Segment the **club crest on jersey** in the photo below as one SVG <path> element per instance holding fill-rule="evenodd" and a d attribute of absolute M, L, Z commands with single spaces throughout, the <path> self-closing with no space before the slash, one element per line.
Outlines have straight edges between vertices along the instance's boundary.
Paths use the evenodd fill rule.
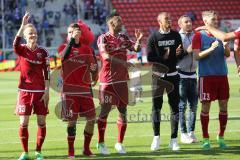
<path fill-rule="evenodd" d="M 73 51 L 73 55 L 76 56 L 78 55 L 78 51 Z"/>
<path fill-rule="evenodd" d="M 38 53 L 36 54 L 38 59 L 41 59 L 43 57 L 42 53 Z"/>

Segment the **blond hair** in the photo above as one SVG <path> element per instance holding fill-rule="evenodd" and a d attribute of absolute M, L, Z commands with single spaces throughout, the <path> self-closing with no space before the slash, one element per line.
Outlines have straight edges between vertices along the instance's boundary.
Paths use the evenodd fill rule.
<path fill-rule="evenodd" d="M 203 11 L 202 14 L 202 18 L 203 20 L 214 17 L 214 16 L 218 14 L 214 11 L 212 10 L 209 11 Z"/>

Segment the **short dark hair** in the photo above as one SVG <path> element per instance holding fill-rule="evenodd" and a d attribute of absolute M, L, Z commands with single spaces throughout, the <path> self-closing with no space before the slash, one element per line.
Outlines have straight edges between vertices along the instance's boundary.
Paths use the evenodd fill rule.
<path fill-rule="evenodd" d="M 121 16 L 117 13 L 113 13 L 109 14 L 106 18 L 106 22 L 107 22 L 111 19 L 116 16 Z"/>
<path fill-rule="evenodd" d="M 73 23 L 68 26 L 71 28 L 76 28 L 80 30 L 81 30 L 80 26 L 76 23 Z"/>

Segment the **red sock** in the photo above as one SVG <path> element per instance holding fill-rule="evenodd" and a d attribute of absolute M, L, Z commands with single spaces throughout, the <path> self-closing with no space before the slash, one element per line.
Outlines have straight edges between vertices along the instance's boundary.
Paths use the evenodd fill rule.
<path fill-rule="evenodd" d="M 29 136 L 28 131 L 28 126 L 20 126 L 19 129 L 19 136 L 21 141 L 22 147 L 24 151 L 24 152 L 28 152 L 28 138 Z"/>
<path fill-rule="evenodd" d="M 228 117 L 228 113 L 226 112 L 221 111 L 219 114 L 219 121 L 220 127 L 219 134 L 217 134 L 221 137 L 224 137 L 224 134 L 227 123 Z"/>
<path fill-rule="evenodd" d="M 36 151 L 41 152 L 41 148 L 43 143 L 45 139 L 46 133 L 46 126 L 44 125 L 42 126 L 38 126 L 37 139 L 36 147 Z"/>
<path fill-rule="evenodd" d="M 69 136 L 67 137 L 68 145 L 68 155 L 70 156 L 74 156 L 74 146 L 75 136 Z"/>
<path fill-rule="evenodd" d="M 209 118 L 209 113 L 205 112 L 201 112 L 200 117 L 202 128 L 203 138 L 209 138 L 208 130 Z"/>
<path fill-rule="evenodd" d="M 88 156 L 92 155 L 92 153 L 90 149 L 90 144 L 93 134 L 87 133 L 89 132 L 84 131 L 84 154 Z"/>
<path fill-rule="evenodd" d="M 127 123 L 125 123 L 120 119 L 119 118 L 117 122 L 118 132 L 118 143 L 122 143 L 124 138 L 127 126 Z"/>
<path fill-rule="evenodd" d="M 67 135 L 68 147 L 68 156 L 74 156 L 74 144 L 76 133 L 76 126 L 69 126 L 67 127 L 67 131 L 68 137 Z"/>
<path fill-rule="evenodd" d="M 107 117 L 103 117 L 101 118 L 99 117 L 97 122 L 98 124 L 98 143 L 100 143 L 104 142 L 104 137 L 107 124 Z"/>

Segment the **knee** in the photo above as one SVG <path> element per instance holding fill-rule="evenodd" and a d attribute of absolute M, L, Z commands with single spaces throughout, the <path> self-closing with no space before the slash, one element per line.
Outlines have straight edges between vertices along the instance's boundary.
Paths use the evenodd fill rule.
<path fill-rule="evenodd" d="M 103 118 L 106 117 L 107 118 L 109 114 L 109 113 L 111 110 L 111 106 L 107 105 L 102 105 L 101 107 L 101 111 L 99 115 L 99 117 Z"/>
<path fill-rule="evenodd" d="M 28 127 L 29 119 L 26 117 L 20 117 L 20 126 L 23 127 Z"/>
<path fill-rule="evenodd" d="M 171 106 L 171 114 L 174 115 L 179 114 L 179 108 L 176 104 L 176 106 Z"/>
<path fill-rule="evenodd" d="M 87 124 L 91 126 L 95 126 L 94 125 L 96 121 L 95 117 L 93 118 L 91 118 L 87 119 Z"/>
<path fill-rule="evenodd" d="M 227 111 L 227 106 L 228 100 L 221 100 L 223 101 L 219 101 L 220 111 L 225 111 L 223 112 Z"/>
<path fill-rule="evenodd" d="M 185 112 L 186 110 L 186 104 L 184 104 L 180 102 L 179 105 L 179 112 Z"/>
<path fill-rule="evenodd" d="M 68 136 L 75 136 L 76 134 L 76 125 L 74 126 L 68 126 L 67 129 Z"/>
<path fill-rule="evenodd" d="M 38 121 L 40 120 L 38 120 L 37 124 L 39 125 L 37 126 L 44 127 L 46 126 L 46 122 L 43 120 Z"/>
<path fill-rule="evenodd" d="M 158 97 L 154 98 L 153 99 L 153 107 L 156 108 L 157 108 L 163 104 L 163 99 Z"/>
<path fill-rule="evenodd" d="M 201 111 L 207 113 L 209 113 L 210 107 L 210 103 L 202 103 L 202 107 Z"/>
<path fill-rule="evenodd" d="M 22 121 L 21 123 L 20 121 L 20 126 L 23 127 L 28 127 L 28 122 L 26 121 Z"/>

